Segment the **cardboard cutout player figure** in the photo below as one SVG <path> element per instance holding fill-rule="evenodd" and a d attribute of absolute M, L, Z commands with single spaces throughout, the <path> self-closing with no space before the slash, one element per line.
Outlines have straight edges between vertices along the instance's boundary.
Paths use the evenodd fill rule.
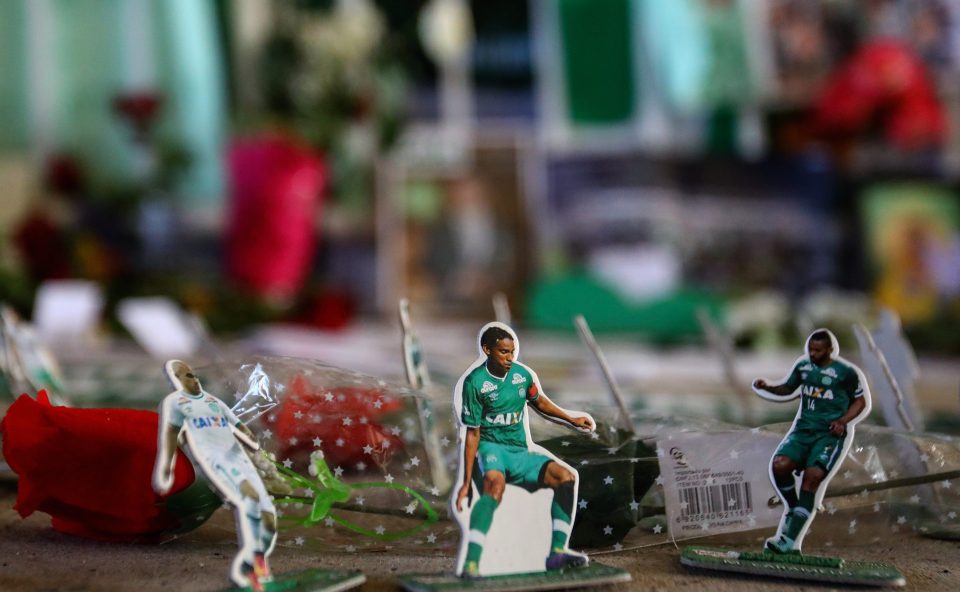
<path fill-rule="evenodd" d="M 549 511 L 552 528 L 549 549 L 529 549 L 528 553 L 544 553 L 546 570 L 585 566 L 588 562 L 587 556 L 569 550 L 568 542 L 577 506 L 578 473 L 531 440 L 526 410 L 528 405 L 550 420 L 587 432 L 595 430 L 594 419 L 585 413 L 569 412 L 557 406 L 545 395 L 535 371 L 517 361 L 519 344 L 516 334 L 505 324 L 495 322 L 484 325 L 479 334 L 480 357 L 466 371 L 457 383 L 454 394 L 454 410 L 460 427 L 461 465 L 452 500 L 453 512 L 463 531 L 457 565 L 457 574 L 466 578 L 509 573 L 511 568 L 498 565 L 499 556 L 482 563 L 480 559 L 497 547 L 498 542 L 486 539 L 494 520 L 506 520 L 511 526 L 511 537 L 524 536 L 522 525 L 526 517 L 498 512 L 507 486 L 511 485 L 533 492 L 547 488 L 553 491 Z"/>
<path fill-rule="evenodd" d="M 806 354 L 796 361 L 789 375 L 774 386 L 761 378 L 754 380 L 753 387 L 757 394 L 766 399 L 779 402 L 788 401 L 800 396 L 801 404 L 792 426 L 780 444 L 771 460 L 770 477 L 784 504 L 784 512 L 776 535 L 766 541 L 766 549 L 776 553 L 798 551 L 827 489 L 828 484 L 842 463 L 853 441 L 855 425 L 870 412 L 871 404 L 868 384 L 859 368 L 839 356 L 839 346 L 835 337 L 828 329 L 817 329 L 806 340 Z M 798 494 L 795 475 L 802 475 Z"/>
<path fill-rule="evenodd" d="M 152 482 L 154 490 L 162 495 L 172 487 L 177 443 L 203 473 L 209 483 L 235 511 L 240 549 L 232 564 L 230 579 L 239 586 L 248 586 L 253 590 L 263 590 L 263 584 L 272 580 L 266 557 L 272 552 L 276 538 L 276 510 L 256 470 L 241 445 L 254 449 L 259 447 L 254 436 L 222 401 L 203 390 L 198 378 L 187 364 L 178 360 L 171 360 L 165 364 L 165 373 L 176 390 L 164 398 L 159 408 L 158 444 Z"/>

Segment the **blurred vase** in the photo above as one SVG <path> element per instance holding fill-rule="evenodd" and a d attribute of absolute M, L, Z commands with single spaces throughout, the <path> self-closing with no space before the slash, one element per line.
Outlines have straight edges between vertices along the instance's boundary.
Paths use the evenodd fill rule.
<path fill-rule="evenodd" d="M 259 138 L 240 142 L 230 148 L 228 158 L 230 193 L 230 207 L 227 228 L 226 264 L 228 276 L 239 286 L 264 299 L 282 303 L 290 301 L 301 288 L 308 274 L 317 237 L 315 222 L 321 195 L 326 183 L 327 171 L 321 159 L 307 149 L 282 138 Z"/>

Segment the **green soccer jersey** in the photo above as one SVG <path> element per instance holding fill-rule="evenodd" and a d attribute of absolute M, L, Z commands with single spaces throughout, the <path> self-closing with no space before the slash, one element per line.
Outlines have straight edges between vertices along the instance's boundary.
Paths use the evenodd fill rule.
<path fill-rule="evenodd" d="M 462 397 L 462 412 L 461 417 L 463 424 L 469 427 L 481 427 L 480 440 L 515 446 L 527 447 L 527 442 L 523 423 L 527 402 L 534 402 L 539 396 L 538 387 L 531 370 L 515 361 L 511 368 L 503 378 L 494 377 L 487 369 L 485 364 L 476 368 L 464 379 Z"/>
<path fill-rule="evenodd" d="M 838 360 L 832 360 L 828 366 L 821 368 L 807 359 L 801 359 L 794 367 L 786 383 L 792 390 L 801 389 L 801 406 L 800 415 L 796 423 L 796 428 L 828 429 L 830 423 L 839 418 L 847 411 L 855 398 L 863 396 L 863 389 L 858 374 L 854 368 Z"/>

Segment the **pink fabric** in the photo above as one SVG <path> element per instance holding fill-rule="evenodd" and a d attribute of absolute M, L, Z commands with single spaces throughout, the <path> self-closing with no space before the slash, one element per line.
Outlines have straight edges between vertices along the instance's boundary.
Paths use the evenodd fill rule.
<path fill-rule="evenodd" d="M 261 297 L 284 299 L 293 297 L 301 288 L 309 272 L 316 243 L 315 226 L 322 193 L 327 181 L 326 169 L 321 159 L 307 149 L 283 138 L 259 138 L 236 143 L 229 151 L 230 210 L 227 228 L 226 264 L 228 276 L 238 285 Z"/>

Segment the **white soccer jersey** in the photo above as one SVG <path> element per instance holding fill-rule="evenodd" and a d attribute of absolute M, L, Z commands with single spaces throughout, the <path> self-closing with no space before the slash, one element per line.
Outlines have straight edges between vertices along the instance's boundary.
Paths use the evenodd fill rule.
<path fill-rule="evenodd" d="M 184 429 L 191 445 L 197 448 L 194 453 L 202 452 L 204 456 L 212 456 L 226 453 L 233 447 L 238 446 L 233 430 L 239 421 L 229 408 L 215 397 L 205 392 L 196 396 L 179 391 L 166 396 L 163 406 L 163 414 L 168 422 L 175 427 Z"/>

